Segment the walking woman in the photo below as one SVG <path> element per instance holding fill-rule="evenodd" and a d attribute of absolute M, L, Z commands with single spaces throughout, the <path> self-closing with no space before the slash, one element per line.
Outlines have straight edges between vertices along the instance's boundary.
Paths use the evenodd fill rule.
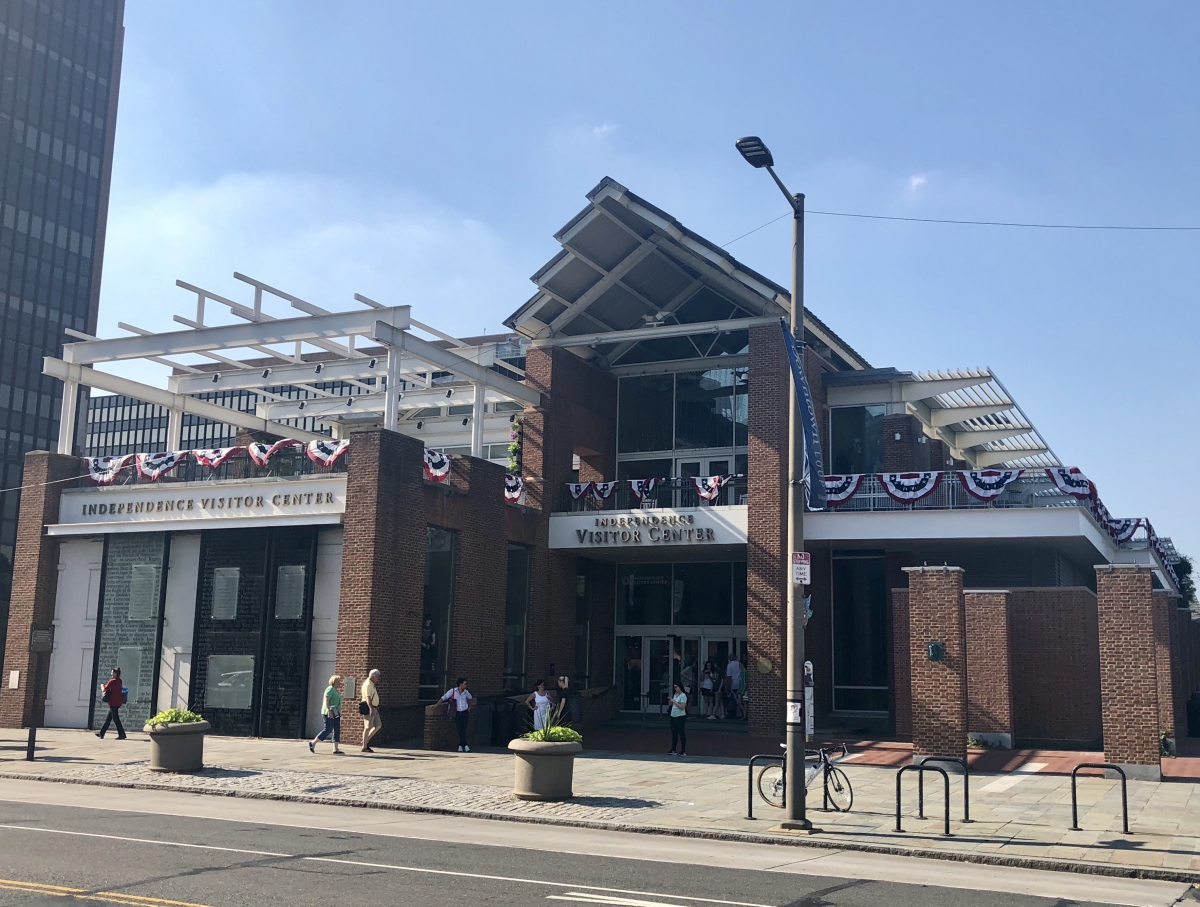
<path fill-rule="evenodd" d="M 340 675 L 334 674 L 329 678 L 327 687 L 324 693 L 321 712 L 324 720 L 324 730 L 308 743 L 310 751 L 315 753 L 315 745 L 332 737 L 333 753 L 338 755 L 343 754 L 339 747 L 340 741 L 340 724 L 343 696 L 339 689 L 343 681 Z"/>
<path fill-rule="evenodd" d="M 107 731 L 111 724 L 115 724 L 118 740 L 126 740 L 126 734 L 119 715 L 119 709 L 125 704 L 125 700 L 120 667 L 113 667 L 111 673 L 111 677 L 102 688 L 102 702 L 108 706 L 109 712 L 101 728 L 95 735 L 102 739 Z"/>
<path fill-rule="evenodd" d="M 671 698 L 670 723 L 672 738 L 671 748 L 667 755 L 675 755 L 686 756 L 686 723 L 688 700 L 688 694 L 677 681 L 673 686 L 673 694 Z"/>
<path fill-rule="evenodd" d="M 451 701 L 450 707 L 458 736 L 458 752 L 470 752 L 470 748 L 467 742 L 467 728 L 469 720 L 469 710 L 470 700 L 474 697 L 467 689 L 467 678 L 458 678 L 456 686 L 448 690 L 441 698 L 442 702 Z"/>
<path fill-rule="evenodd" d="M 542 730 L 551 705 L 551 700 L 546 691 L 544 680 L 538 679 L 535 691 L 530 694 L 526 701 L 526 705 L 533 713 L 534 730 Z"/>

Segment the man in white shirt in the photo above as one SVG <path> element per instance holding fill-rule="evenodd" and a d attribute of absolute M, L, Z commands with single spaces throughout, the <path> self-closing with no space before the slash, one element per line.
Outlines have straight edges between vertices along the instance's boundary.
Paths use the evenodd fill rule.
<path fill-rule="evenodd" d="M 458 752 L 471 752 L 467 741 L 467 727 L 469 719 L 470 700 L 474 698 L 467 688 L 467 678 L 459 678 L 455 687 L 448 690 L 441 698 L 442 702 L 450 701 L 459 741 Z"/>
<path fill-rule="evenodd" d="M 741 704 L 739 701 L 739 692 L 742 669 L 740 662 L 735 658 L 731 658 L 726 669 L 726 688 L 729 692 L 730 699 L 734 704 L 735 713 L 733 717 L 737 718 L 741 718 Z"/>

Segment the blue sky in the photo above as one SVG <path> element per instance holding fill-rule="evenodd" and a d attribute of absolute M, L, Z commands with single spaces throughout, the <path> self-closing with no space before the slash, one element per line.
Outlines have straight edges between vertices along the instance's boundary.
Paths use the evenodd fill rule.
<path fill-rule="evenodd" d="M 176 277 L 242 298 L 237 269 L 322 304 L 347 308 L 354 292 L 414 308 L 414 316 L 462 334 L 492 330 L 533 292 L 528 277 L 556 251 L 552 234 L 583 206 L 585 193 L 607 174 L 714 241 L 724 243 L 784 212 L 777 190 L 733 151 L 734 138 L 759 133 L 772 147 L 780 173 L 811 209 L 924 217 L 1096 224 L 1200 225 L 1200 5 L 1039 2 L 996 5 L 945 3 L 416 3 L 375 2 L 129 0 L 100 333 L 111 336 L 119 319 L 160 330 L 190 304 Z M 1192 462 L 1198 445 L 1194 344 L 1200 333 L 1200 233 L 1076 232 L 871 222 L 813 215 L 808 222 L 806 293 L 809 307 L 874 364 L 913 370 L 991 365 L 1062 459 L 1092 475 L 1115 516 L 1147 516 L 1184 551 L 1200 554 L 1196 491 L 1171 488 L 1156 472 Z M 782 283 L 788 279 L 787 219 L 732 244 L 731 253 Z"/>

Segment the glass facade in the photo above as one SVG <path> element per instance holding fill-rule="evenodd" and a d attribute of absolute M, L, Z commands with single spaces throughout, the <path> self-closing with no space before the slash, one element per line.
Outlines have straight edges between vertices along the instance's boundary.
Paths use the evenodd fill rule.
<path fill-rule="evenodd" d="M 505 635 L 504 674 L 504 689 L 509 690 L 521 690 L 525 688 L 525 656 L 531 573 L 531 552 L 528 546 L 509 544 L 507 558 Z"/>
<path fill-rule="evenodd" d="M 745 625 L 746 603 L 746 562 L 702 562 L 669 564 L 620 564 L 617 569 L 616 623 L 620 625 L 679 626 L 733 626 L 739 622 Z"/>
<path fill-rule="evenodd" d="M 721 368 L 671 374 L 628 377 L 620 379 L 618 405 L 618 454 L 744 448 L 747 442 L 748 419 L 747 396 L 747 368 Z"/>
<path fill-rule="evenodd" d="M 65 328 L 94 332 L 119 71 L 122 0 L 0 0 L 0 197 L 0 481 L 4 487 L 20 486 L 25 452 L 52 447 L 56 441 L 62 384 L 41 374 L 41 357 L 60 356 Z M 0 656 L 4 642 L 9 592 L 8 581 L 16 531 L 17 495 L 8 494 L 0 511 Z"/>
<path fill-rule="evenodd" d="M 419 695 L 422 700 L 435 700 L 448 687 L 447 672 L 455 567 L 456 532 L 429 525 L 427 532 L 424 596 L 424 611 L 421 638 L 421 658 L 419 680 Z"/>
<path fill-rule="evenodd" d="M 850 407 L 838 407 L 830 409 L 830 449 L 826 466 L 829 473 L 837 475 L 873 473 L 883 472 L 883 428 L 885 408 L 882 404 Z"/>
<path fill-rule="evenodd" d="M 887 713 L 889 707 L 889 652 L 887 632 L 886 561 L 881 552 L 835 552 L 833 559 L 832 594 L 832 631 L 835 711 Z"/>

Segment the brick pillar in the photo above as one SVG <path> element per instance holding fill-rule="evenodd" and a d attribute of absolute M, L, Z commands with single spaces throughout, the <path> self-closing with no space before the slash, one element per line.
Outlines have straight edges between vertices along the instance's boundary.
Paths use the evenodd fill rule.
<path fill-rule="evenodd" d="M 913 760 L 918 764 L 932 756 L 965 758 L 967 753 L 967 680 L 966 623 L 962 567 L 907 567 L 903 569 L 909 576 L 909 609 Z M 927 645 L 935 640 L 944 645 L 944 660 L 932 662 L 927 655 Z"/>
<path fill-rule="evenodd" d="M 1171 653 L 1174 723 L 1177 739 L 1186 735 L 1186 704 L 1188 696 L 1187 683 L 1186 648 L 1184 644 L 1186 625 L 1182 620 L 1188 613 L 1178 607 L 1178 599 L 1171 599 L 1169 611 L 1171 642 Z"/>
<path fill-rule="evenodd" d="M 47 536 L 43 527 L 58 522 L 61 492 L 77 483 L 60 481 L 85 472 L 78 458 L 32 450 L 25 457 L 23 482 L 26 487 L 21 496 L 14 556 L 9 616 L 3 670 L 0 676 L 0 726 L 15 728 L 28 726 L 31 720 L 42 723 L 45 702 L 34 702 L 35 679 L 44 695 L 49 669 L 49 653 L 42 654 L 40 677 L 33 676 L 38 659 L 29 649 L 33 628 L 50 628 L 53 623 L 58 573 L 58 539 Z M 9 678 L 12 671 L 20 672 L 18 689 L 9 689 Z"/>
<path fill-rule="evenodd" d="M 423 718 L 418 707 L 420 633 L 424 604 L 423 582 L 427 523 L 422 474 L 423 446 L 420 440 L 382 429 L 352 433 L 344 522 L 342 571 L 336 656 L 337 673 L 354 679 L 359 686 L 371 668 L 379 668 L 383 675 L 378 685 L 384 724 L 381 741 L 417 737 L 423 733 Z M 349 744 L 362 743 L 362 724 L 352 704 L 343 723 L 344 740 Z M 358 703 L 358 690 L 346 690 L 348 704 Z"/>
<path fill-rule="evenodd" d="M 1097 565 L 1097 602 L 1100 654 L 1102 714 L 1105 761 L 1123 766 L 1130 778 L 1157 781 L 1161 779 L 1159 729 L 1157 638 L 1152 592 L 1152 572 L 1148 566 L 1122 565 Z"/>
<path fill-rule="evenodd" d="M 991 744 L 1009 748 L 1013 747 L 1013 697 L 1010 648 L 1009 592 L 1005 591 L 970 591 L 965 593 L 967 640 L 968 708 L 968 731 Z"/>
<path fill-rule="evenodd" d="M 778 325 L 759 325 L 749 329 L 748 471 L 747 598 L 748 661 L 753 673 L 753 690 L 749 703 L 749 733 L 758 736 L 781 736 L 785 733 L 786 575 L 784 560 L 787 541 L 786 500 L 788 428 L 788 365 Z"/>
<path fill-rule="evenodd" d="M 915 448 L 919 431 L 914 417 L 901 414 L 885 416 L 883 424 L 883 448 L 882 453 L 883 467 L 884 471 L 909 471 L 917 468 L 917 460 Z"/>
<path fill-rule="evenodd" d="M 909 604 L 909 590 L 905 588 L 893 588 L 891 592 L 892 622 L 894 708 L 894 735 L 901 740 L 911 740 L 912 736 L 911 663 Z"/>
<path fill-rule="evenodd" d="M 1173 613 L 1175 609 L 1174 596 L 1164 590 L 1154 590 L 1152 594 L 1156 671 L 1158 695 L 1159 730 L 1174 736 L 1176 727 L 1175 712 L 1175 684 L 1172 645 Z"/>

